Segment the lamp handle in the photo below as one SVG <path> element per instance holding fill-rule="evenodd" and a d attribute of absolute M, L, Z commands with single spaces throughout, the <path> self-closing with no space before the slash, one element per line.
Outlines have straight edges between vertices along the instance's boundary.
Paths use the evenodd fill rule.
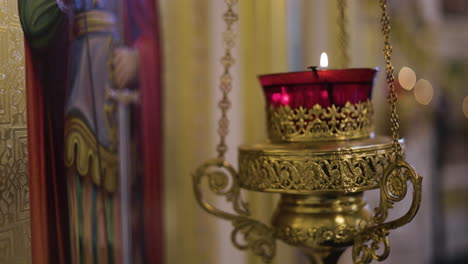
<path fill-rule="evenodd" d="M 422 177 L 418 175 L 414 168 L 402 159 L 398 159 L 391 163 L 385 170 L 382 178 L 379 183 L 380 193 L 380 206 L 374 209 L 375 214 L 372 219 L 370 226 L 365 227 L 363 231 L 359 232 L 354 241 L 353 252 L 353 259 L 355 264 L 365 264 L 370 263 L 374 258 L 378 261 L 382 261 L 386 259 L 390 252 L 390 244 L 388 239 L 389 231 L 403 226 L 412 221 L 420 207 L 422 187 Z M 413 186 L 413 193 L 411 206 L 405 215 L 395 220 L 385 222 L 388 216 L 388 210 L 394 207 L 394 203 L 402 201 L 406 196 L 408 188 L 408 180 Z M 383 243 L 383 253 L 377 253 Z"/>
<path fill-rule="evenodd" d="M 276 253 L 276 244 L 274 236 L 274 230 L 269 226 L 250 217 L 250 212 L 247 203 L 241 199 L 237 172 L 230 163 L 221 158 L 217 158 L 206 161 L 199 166 L 193 174 L 193 186 L 196 199 L 201 207 L 210 214 L 224 219 L 230 221 L 233 225 L 234 229 L 231 234 L 231 239 L 235 247 L 241 250 L 245 250 L 250 249 L 256 255 L 261 257 L 265 263 L 271 262 Z M 235 214 L 219 209 L 204 199 L 202 189 L 202 179 L 207 177 L 209 189 L 215 194 L 219 196 L 225 196 L 227 201 L 232 203 Z"/>

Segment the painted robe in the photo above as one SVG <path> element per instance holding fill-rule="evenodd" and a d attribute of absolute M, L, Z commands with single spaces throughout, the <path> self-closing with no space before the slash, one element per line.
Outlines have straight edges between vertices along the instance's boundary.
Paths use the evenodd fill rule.
<path fill-rule="evenodd" d="M 114 88 L 112 65 L 113 47 L 124 44 L 138 50 L 141 58 L 139 81 L 135 88 L 140 90 L 141 104 L 133 108 L 132 142 L 135 154 L 128 158 L 132 164 L 143 163 L 133 167 L 133 203 L 134 263 L 162 263 L 161 185 L 160 180 L 160 124 L 159 53 L 155 1 L 136 0 L 127 2 L 86 0 L 64 3 L 51 0 L 19 0 L 20 14 L 28 46 L 27 50 L 28 132 L 33 136 L 29 146 L 30 162 L 31 199 L 37 196 L 37 209 L 31 208 L 33 257 L 37 263 L 120 263 L 121 243 L 119 233 L 119 200 L 117 176 L 118 170 L 115 110 L 116 104 L 106 96 L 106 89 Z M 49 225 L 48 231 L 40 230 L 40 223 Z M 58 251 L 49 250 L 55 243 Z M 39 152 L 44 158 L 38 159 Z M 59 162 L 64 159 L 65 165 Z M 33 199 L 30 207 L 34 207 Z"/>

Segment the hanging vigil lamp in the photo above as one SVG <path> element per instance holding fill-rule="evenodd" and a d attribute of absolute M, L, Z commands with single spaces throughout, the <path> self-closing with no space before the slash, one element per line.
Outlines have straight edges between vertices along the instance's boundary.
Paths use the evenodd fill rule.
<path fill-rule="evenodd" d="M 219 156 L 200 165 L 193 174 L 193 183 L 195 196 L 201 207 L 211 214 L 229 221 L 234 225 L 231 237 L 234 247 L 243 250 L 250 250 L 267 262 L 271 262 L 275 255 L 277 239 L 302 250 L 308 257 L 311 263 L 336 263 L 342 252 L 349 246 L 353 246 L 353 263 L 369 263 L 374 259 L 381 261 L 387 258 L 390 251 L 389 232 L 410 222 L 417 213 L 421 200 L 421 187 L 422 179 L 404 159 L 399 130 L 393 68 L 391 60 L 392 48 L 389 41 L 390 28 L 386 0 L 380 0 L 382 29 L 384 37 L 384 53 L 386 64 L 386 79 L 389 91 L 388 99 L 391 113 L 390 122 L 392 137 L 374 135 L 372 95 L 373 86 L 378 70 L 369 68 L 355 69 L 326 69 L 328 62 L 326 55 L 321 55 L 321 67 L 312 67 L 307 71 L 262 75 L 258 78 L 262 86 L 266 102 L 268 140 L 263 143 L 240 146 L 238 171 L 224 159 L 227 148 L 225 140 L 228 129 L 227 111 L 230 106 L 228 94 L 232 87 L 230 71 L 234 61 L 231 52 L 235 38 L 234 25 L 239 19 L 235 11 L 237 0 L 226 0 L 227 10 L 223 17 L 227 25 L 224 35 L 226 51 L 221 61 L 224 68 L 220 87 L 224 95 L 219 104 L 221 115 L 219 126 L 220 142 L 217 148 Z M 240 197 L 241 189 L 259 192 L 280 194 L 281 198 L 272 217 L 270 226 L 252 218 L 248 206 Z M 204 199 L 202 188 L 203 179 L 207 180 L 208 188 L 217 195 L 225 196 L 233 207 L 232 213 L 219 209 Z M 389 209 L 405 198 L 410 184 L 413 186 L 412 202 L 408 211 L 402 217 L 388 221 Z M 380 203 L 372 212 L 368 209 L 362 193 L 375 189 L 380 190 Z M 338 25 L 346 45 L 345 15 L 345 0 L 338 0 L 340 17 Z M 343 51 L 342 57 L 346 66 L 348 59 L 347 53 Z"/>

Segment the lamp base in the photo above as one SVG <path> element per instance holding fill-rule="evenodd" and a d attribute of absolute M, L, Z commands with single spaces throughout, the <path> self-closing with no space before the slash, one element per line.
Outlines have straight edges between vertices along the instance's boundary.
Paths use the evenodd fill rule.
<path fill-rule="evenodd" d="M 354 236 L 358 234 L 360 230 L 368 224 L 372 218 L 364 200 L 363 201 L 363 192 L 353 193 L 327 192 L 310 195 L 286 194 L 282 194 L 278 208 L 273 216 L 272 223 L 276 231 L 277 237 L 286 243 L 302 249 L 312 263 L 317 264 L 321 264 L 336 263 L 342 252 L 349 246 L 353 244 Z"/>

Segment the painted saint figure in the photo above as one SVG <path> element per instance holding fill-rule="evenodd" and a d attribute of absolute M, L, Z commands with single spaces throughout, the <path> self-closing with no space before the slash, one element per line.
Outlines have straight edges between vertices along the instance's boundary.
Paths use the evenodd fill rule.
<path fill-rule="evenodd" d="M 131 181 L 135 194 L 132 199 L 136 209 L 132 212 L 133 232 L 137 241 L 132 249 L 134 263 L 160 263 L 162 259 L 161 240 L 160 142 L 159 79 L 159 49 L 154 1 L 138 0 L 132 1 L 88 0 L 59 1 L 51 0 L 19 0 L 20 14 L 27 42 L 28 66 L 27 89 L 28 95 L 36 93 L 42 97 L 28 100 L 28 119 L 35 118 L 28 126 L 28 131 L 39 128 L 43 132 L 30 142 L 30 158 L 37 159 L 34 153 L 43 153 L 51 159 L 34 160 L 30 166 L 31 194 L 39 196 L 53 188 L 54 193 L 39 205 L 56 215 L 52 218 L 45 217 L 44 221 L 58 223 L 55 232 L 44 233 L 32 224 L 33 258 L 39 256 L 47 263 L 121 263 L 121 248 L 118 176 L 119 161 L 133 164 Z M 117 138 L 116 103 L 108 95 L 109 89 L 131 88 L 140 91 L 141 104 L 132 108 L 132 129 L 128 139 L 134 147 L 134 155 L 129 156 L 128 160 L 119 160 L 117 155 L 118 145 Z M 58 253 L 50 252 L 46 254 L 35 248 L 34 238 L 56 244 L 51 236 L 62 242 Z M 41 178 L 52 184 L 44 186 L 34 183 Z M 41 114 L 32 110 L 42 108 Z M 56 136 L 62 128 L 63 136 Z M 44 139 L 50 143 L 41 146 Z M 64 160 L 64 166 L 60 164 L 60 159 Z M 36 212 L 32 209 L 32 220 Z M 39 121 L 41 117 L 46 125 Z M 63 204 L 64 197 L 68 202 Z"/>

